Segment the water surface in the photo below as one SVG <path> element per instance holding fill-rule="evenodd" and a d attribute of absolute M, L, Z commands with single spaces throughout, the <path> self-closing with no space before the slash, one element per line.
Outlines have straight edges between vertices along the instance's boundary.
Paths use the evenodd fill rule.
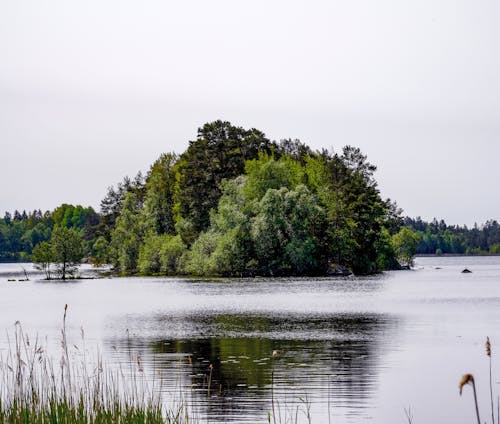
<path fill-rule="evenodd" d="M 472 372 L 478 382 L 480 405 L 486 418 L 489 395 L 487 358 L 484 353 L 484 341 L 488 335 L 493 344 L 494 391 L 500 392 L 500 361 L 495 360 L 496 348 L 500 346 L 500 257 L 463 258 L 419 258 L 413 271 L 388 272 L 374 277 L 216 280 L 169 278 L 119 278 L 47 283 L 40 274 L 31 274 L 29 282 L 9 281 L 23 278 L 22 265 L 31 273 L 31 265 L 0 264 L 0 328 L 6 331 L 0 337 L 0 352 L 7 349 L 7 332 L 12 331 L 15 320 L 19 320 L 26 331 L 44 338 L 57 352 L 64 304 L 68 304 L 68 330 L 73 343 L 78 346 L 83 326 L 88 349 L 99 348 L 108 362 L 125 366 L 139 357 L 146 377 L 163 383 L 158 388 L 167 400 L 182 395 L 203 422 L 267 422 L 267 412 L 272 410 L 284 420 L 297 414 L 300 423 L 310 414 L 314 423 L 405 423 L 405 409 L 411 408 L 415 423 L 444 422 L 473 422 L 471 391 L 466 389 L 462 398 L 458 394 L 458 381 L 463 373 Z M 463 267 L 471 269 L 473 274 L 461 274 Z"/>

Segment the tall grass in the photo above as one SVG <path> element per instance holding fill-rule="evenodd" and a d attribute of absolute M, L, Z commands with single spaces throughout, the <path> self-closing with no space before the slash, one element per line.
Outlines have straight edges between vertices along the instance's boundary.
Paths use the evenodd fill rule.
<path fill-rule="evenodd" d="M 126 376 L 122 369 L 113 369 L 106 366 L 99 354 L 94 361 L 89 361 L 86 356 L 84 343 L 84 335 L 82 330 L 83 358 L 77 361 L 71 359 L 66 332 L 66 317 L 67 307 L 65 307 L 61 337 L 61 354 L 58 360 L 52 359 L 37 338 L 32 342 L 24 332 L 19 321 L 15 325 L 13 342 L 9 338 L 9 347 L 5 355 L 0 356 L 0 423 L 7 423 L 135 423 L 166 423 L 185 424 L 193 421 L 185 404 L 181 402 L 176 406 L 167 409 L 163 407 L 158 391 L 150 390 L 143 372 L 139 356 L 136 362 L 137 366 L 131 375 Z"/>

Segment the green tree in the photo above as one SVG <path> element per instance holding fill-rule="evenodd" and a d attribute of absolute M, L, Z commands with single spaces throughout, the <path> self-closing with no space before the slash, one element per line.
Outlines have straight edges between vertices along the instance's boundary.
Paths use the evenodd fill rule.
<path fill-rule="evenodd" d="M 403 264 L 409 267 L 413 266 L 413 261 L 418 243 L 419 239 L 417 234 L 411 230 L 405 227 L 403 227 L 399 232 L 392 237 L 392 241 L 398 255 L 398 257 Z"/>
<path fill-rule="evenodd" d="M 32 252 L 31 259 L 33 263 L 35 268 L 44 272 L 46 276 L 46 279 L 51 280 L 51 265 L 54 260 L 53 250 L 51 244 L 47 240 L 36 245 Z"/>
<path fill-rule="evenodd" d="M 232 179 L 244 173 L 245 161 L 256 158 L 260 152 L 270 153 L 272 149 L 272 144 L 263 133 L 255 129 L 247 130 L 232 125 L 228 122 L 218 121 L 206 124 L 198 130 L 198 139 L 190 142 L 188 148 L 180 157 L 175 167 L 177 183 L 175 212 L 177 222 L 184 221 L 178 228 L 184 241 L 189 245 L 195 240 L 192 238 L 208 228 L 210 224 L 210 211 L 216 208 L 221 194 L 220 183 L 225 179 Z"/>
<path fill-rule="evenodd" d="M 210 228 L 197 239 L 193 245 L 186 262 L 186 270 L 199 275 L 241 275 L 246 272 L 251 253 L 252 245 L 250 234 L 250 220 L 245 206 L 246 202 L 246 197 L 243 190 L 247 180 L 243 175 L 233 180 L 226 180 L 221 183 L 222 194 L 216 211 L 212 211 Z"/>
<path fill-rule="evenodd" d="M 145 218 L 150 224 L 155 234 L 175 234 L 174 207 L 174 196 L 176 181 L 174 167 L 177 160 L 176 154 L 171 153 L 166 154 L 162 154 L 158 160 L 153 164 L 149 173 L 146 179 L 146 190 L 143 213 Z"/>
<path fill-rule="evenodd" d="M 149 234 L 144 240 L 139 249 L 138 265 L 138 269 L 141 274 L 156 274 L 160 273 L 161 269 L 161 248 L 163 240 L 162 241 L 163 237 L 155 234 Z"/>
<path fill-rule="evenodd" d="M 272 156 L 261 153 L 258 158 L 247 161 L 245 165 L 245 170 L 248 180 L 244 190 L 247 197 L 250 201 L 254 200 L 259 201 L 262 199 L 269 189 L 279 189 L 284 187 L 293 190 L 302 182 L 304 174 L 302 166 L 288 156 L 282 156 L 278 161 Z"/>
<path fill-rule="evenodd" d="M 392 242 L 392 238 L 388 229 L 383 228 L 377 241 L 375 247 L 378 254 L 377 259 L 376 265 L 378 270 L 389 270 L 400 269 L 400 265 L 397 259 L 397 253 L 394 246 Z"/>
<path fill-rule="evenodd" d="M 131 191 L 126 194 L 120 213 L 116 221 L 116 225 L 111 234 L 111 249 L 113 263 L 122 273 L 131 272 L 136 272 L 138 268 L 138 262 L 140 247 L 146 235 L 147 223 L 144 222 L 141 212 L 142 208 L 142 202 L 140 197 L 135 193 Z"/>
<path fill-rule="evenodd" d="M 68 275 L 74 275 L 83 256 L 83 239 L 80 233 L 76 230 L 72 228 L 58 227 L 54 229 L 50 243 L 52 248 L 52 259 L 56 266 L 56 272 L 64 281 Z"/>
<path fill-rule="evenodd" d="M 146 190 L 143 176 L 140 170 L 133 180 L 128 176 L 124 177 L 122 182 L 119 182 L 116 186 L 116 188 L 112 186 L 109 187 L 106 195 L 100 204 L 101 210 L 100 220 L 98 226 L 98 233 L 104 236 L 109 242 L 111 239 L 111 233 L 115 227 L 119 215 L 126 196 L 129 192 L 133 194 L 139 202 L 143 203 Z"/>
<path fill-rule="evenodd" d="M 110 261 L 109 248 L 109 244 L 105 237 L 99 236 L 94 243 L 92 249 L 94 252 L 94 264 L 99 265 L 108 264 Z"/>
<path fill-rule="evenodd" d="M 161 272 L 168 275 L 179 273 L 184 273 L 184 270 L 182 261 L 187 250 L 186 246 L 179 235 L 173 236 L 168 234 L 164 234 L 160 250 L 161 256 Z"/>
<path fill-rule="evenodd" d="M 179 235 L 174 236 L 169 234 L 156 235 L 150 234 L 145 239 L 140 248 L 138 263 L 139 272 L 143 274 L 165 274 L 170 275 L 183 272 L 181 261 L 187 249 Z"/>
<path fill-rule="evenodd" d="M 318 204 L 316 199 L 304 185 L 299 185 L 294 191 L 284 187 L 278 189 L 269 189 L 259 204 L 259 211 L 253 220 L 251 232 L 256 256 L 261 270 L 267 274 L 315 274 L 325 269 L 326 261 L 325 249 L 321 237 L 324 232 L 326 224 L 326 219 L 324 211 Z"/>
<path fill-rule="evenodd" d="M 373 174 L 376 168 L 366 161 L 366 157 L 357 149 L 345 146 L 341 155 L 323 152 L 320 159 L 314 164 L 316 168 L 321 167 L 322 162 L 325 169 L 320 171 L 320 183 L 319 196 L 327 212 L 329 224 L 328 226 L 329 254 L 332 261 L 340 265 L 349 267 L 357 274 L 366 274 L 378 271 L 377 260 L 380 254 L 377 250 L 384 225 L 388 219 L 387 204 L 380 197 Z"/>
<path fill-rule="evenodd" d="M 217 270 L 215 269 L 211 260 L 211 255 L 215 252 L 220 235 L 211 230 L 207 232 L 201 233 L 191 247 L 185 258 L 185 269 L 187 273 L 199 276 L 213 275 L 217 274 Z"/>

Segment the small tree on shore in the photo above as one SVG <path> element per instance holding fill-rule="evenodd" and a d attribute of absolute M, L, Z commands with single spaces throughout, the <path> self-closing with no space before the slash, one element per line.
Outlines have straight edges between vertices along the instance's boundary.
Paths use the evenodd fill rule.
<path fill-rule="evenodd" d="M 51 271 L 50 267 L 53 260 L 53 256 L 52 247 L 49 242 L 41 242 L 35 246 L 32 253 L 31 258 L 35 268 L 45 272 L 46 279 L 51 280 Z"/>
<path fill-rule="evenodd" d="M 57 227 L 54 231 L 51 239 L 52 253 L 52 260 L 56 265 L 56 271 L 60 277 L 64 280 L 68 274 L 72 276 L 80 263 L 83 256 L 83 240 L 81 234 L 73 228 Z"/>

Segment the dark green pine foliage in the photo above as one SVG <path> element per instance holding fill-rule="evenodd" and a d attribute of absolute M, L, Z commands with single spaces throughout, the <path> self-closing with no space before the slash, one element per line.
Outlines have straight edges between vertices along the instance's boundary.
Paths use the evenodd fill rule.
<path fill-rule="evenodd" d="M 193 243 L 198 234 L 208 228 L 210 221 L 210 210 L 215 209 L 221 195 L 220 184 L 225 179 L 232 179 L 244 173 L 245 161 L 256 158 L 260 152 L 270 153 L 273 145 L 262 132 L 255 129 L 245 130 L 243 128 L 234 126 L 227 122 L 219 120 L 205 125 L 198 130 L 198 139 L 190 142 L 187 150 L 180 157 L 176 167 L 177 178 L 176 203 L 176 212 L 179 230 L 185 242 L 189 245 Z"/>
<path fill-rule="evenodd" d="M 359 149 L 347 145 L 340 154 L 332 154 L 323 150 L 318 158 L 309 161 L 306 169 L 309 184 L 318 194 L 324 207 L 327 211 L 328 227 L 326 236 L 330 263 L 346 267 L 358 274 L 365 274 L 380 271 L 379 248 L 389 239 L 383 230 L 388 219 L 387 201 L 383 201 L 378 191 L 376 182 L 373 177 L 376 167 L 369 163 Z"/>
<path fill-rule="evenodd" d="M 341 202 L 345 207 L 347 218 L 350 222 L 348 226 L 351 238 L 349 249 L 351 268 L 356 274 L 365 274 L 377 271 L 376 264 L 378 253 L 376 248 L 386 216 L 385 204 L 379 194 L 376 182 L 373 177 L 376 167 L 367 162 L 365 157 L 359 149 L 350 146 L 346 146 L 340 159 L 346 169 L 338 182 L 342 190 L 340 196 Z"/>
<path fill-rule="evenodd" d="M 96 236 L 102 236 L 109 242 L 111 239 L 111 233 L 115 226 L 117 218 L 120 214 L 125 198 L 128 193 L 132 193 L 139 202 L 144 202 L 146 191 L 144 178 L 140 170 L 133 180 L 128 176 L 124 177 L 123 181 L 117 184 L 116 188 L 112 186 L 108 187 L 107 193 L 100 205 L 101 208 L 100 221 L 96 231 Z"/>

